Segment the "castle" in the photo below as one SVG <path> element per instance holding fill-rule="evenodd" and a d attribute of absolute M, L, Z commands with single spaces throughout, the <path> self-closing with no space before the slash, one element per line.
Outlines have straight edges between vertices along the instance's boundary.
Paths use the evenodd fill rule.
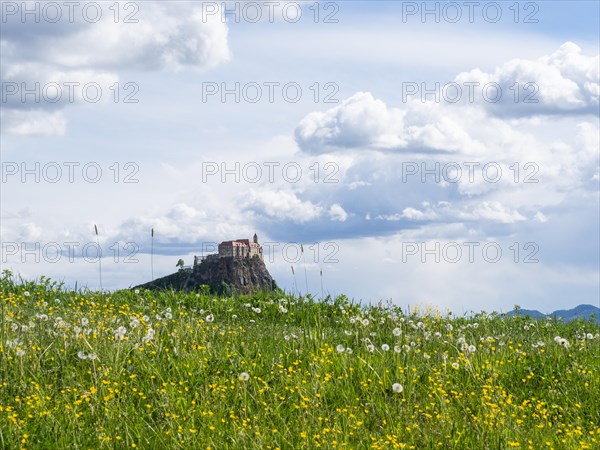
<path fill-rule="evenodd" d="M 255 256 L 259 257 L 261 261 L 264 261 L 262 246 L 258 242 L 257 234 L 255 233 L 253 237 L 253 241 L 251 242 L 247 239 L 240 239 L 221 242 L 218 246 L 218 253 L 209 255 L 204 258 L 194 257 L 194 266 L 198 265 L 203 259 L 230 258 L 250 258 Z"/>

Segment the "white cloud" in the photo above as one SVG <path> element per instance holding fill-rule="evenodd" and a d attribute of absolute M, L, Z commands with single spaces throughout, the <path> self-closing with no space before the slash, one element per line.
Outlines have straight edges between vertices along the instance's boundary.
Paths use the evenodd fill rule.
<path fill-rule="evenodd" d="M 257 191 L 253 190 L 250 193 L 244 207 L 248 209 L 253 210 L 270 218 L 274 218 L 280 220 L 291 220 L 298 223 L 301 223 L 316 219 L 321 216 L 323 209 L 321 206 L 314 204 L 309 201 L 302 201 L 294 193 L 285 191 L 275 191 L 269 190 Z"/>
<path fill-rule="evenodd" d="M 335 107 L 325 112 L 313 112 L 306 116 L 298 125 L 295 131 L 296 139 L 301 149 L 310 153 L 322 153 L 330 150 L 356 148 L 366 148 L 379 150 L 446 151 L 456 151 L 460 149 L 478 147 L 477 143 L 472 140 L 461 125 L 458 115 L 450 115 L 440 109 L 438 105 L 431 106 L 416 102 L 405 109 L 387 107 L 383 101 L 374 98 L 371 93 L 358 92 Z"/>
<path fill-rule="evenodd" d="M 521 115 L 529 115 L 539 113 L 551 113 L 575 111 L 593 112 L 598 109 L 600 94 L 600 56 L 589 57 L 582 54 L 581 48 L 571 42 L 565 42 L 555 53 L 533 60 L 515 59 L 502 64 L 492 74 L 477 69 L 459 74 L 454 80 L 461 85 L 467 82 L 480 83 L 474 89 L 476 102 L 502 114 L 516 110 Z M 497 83 L 501 87 L 503 94 L 499 103 L 485 102 L 481 89 L 489 83 Z M 515 101 L 516 86 L 520 87 L 518 101 Z M 524 89 L 527 83 L 531 83 L 530 88 Z M 490 97 L 496 95 L 491 92 Z M 524 101 L 529 94 L 528 101 Z M 466 96 L 461 99 L 467 101 Z"/>
<path fill-rule="evenodd" d="M 108 4 L 102 4 L 102 18 L 94 23 L 85 22 L 82 14 L 75 14 L 73 23 L 64 20 L 53 25 L 51 33 L 45 24 L 21 23 L 19 15 L 10 17 L 3 34 L 3 50 L 9 50 L 3 57 L 13 60 L 22 59 L 40 61 L 50 65 L 71 69 L 116 70 L 176 70 L 189 66 L 204 70 L 225 62 L 231 57 L 227 42 L 228 26 L 217 16 L 202 17 L 201 2 L 180 2 L 174 5 L 160 2 L 143 2 L 134 4 L 135 8 L 127 8 L 131 15 L 127 21 L 125 12 L 118 20 L 114 20 L 114 7 Z M 26 28 L 27 34 L 22 36 Z"/>
<path fill-rule="evenodd" d="M 227 41 L 228 27 L 219 17 L 202 16 L 200 3 L 180 2 L 175 5 L 156 2 L 130 3 L 138 9 L 132 17 L 138 23 L 124 23 L 126 14 L 123 10 L 121 20 L 114 20 L 114 6 L 102 2 L 102 17 L 97 23 L 87 23 L 79 11 L 72 23 L 65 19 L 49 28 L 47 23 L 22 22 L 19 15 L 11 16 L 3 23 L 1 73 L 3 84 L 3 132 L 24 135 L 54 134 L 61 135 L 65 133 L 65 120 L 61 115 L 45 115 L 41 110 L 58 110 L 75 103 L 86 103 L 82 87 L 97 82 L 102 90 L 99 101 L 107 102 L 113 100 L 115 82 L 119 80 L 118 73 L 124 71 L 153 71 L 164 70 L 177 71 L 187 68 L 203 71 L 211 69 L 229 60 L 231 56 Z M 35 89 L 42 94 L 38 101 L 29 94 L 23 102 L 20 92 Z M 18 89 L 17 95 L 6 94 L 9 89 Z M 96 95 L 94 88 L 89 93 L 93 99 Z M 135 12 L 127 6 L 126 13 Z M 79 83 L 69 87 L 66 83 Z M 49 87 L 52 82 L 59 87 Z"/>
<path fill-rule="evenodd" d="M 4 109 L 0 112 L 1 131 L 17 135 L 24 135 L 37 136 L 41 135 L 56 136 L 61 136 L 65 134 L 67 125 L 66 120 L 62 112 L 58 111 L 52 112 L 41 110 L 28 111 Z"/>
<path fill-rule="evenodd" d="M 324 112 L 314 112 L 307 115 L 300 121 L 295 130 L 296 141 L 302 150 L 309 153 L 324 153 L 344 149 L 360 149 L 389 150 L 418 153 L 431 153 L 435 151 L 471 154 L 489 152 L 490 143 L 505 146 L 507 139 L 524 142 L 512 129 L 512 122 L 497 117 L 514 115 L 531 116 L 546 113 L 592 113 L 598 108 L 600 95 L 599 78 L 599 56 L 588 57 L 581 54 L 581 49 L 572 43 L 566 43 L 551 55 L 532 60 L 512 60 L 499 67 L 494 73 L 487 73 L 477 69 L 459 74 L 454 81 L 459 83 L 476 82 L 481 84 L 475 89 L 474 102 L 469 102 L 466 89 L 460 103 L 438 102 L 432 101 L 422 102 L 420 98 L 410 98 L 402 108 L 390 107 L 368 92 L 357 92 L 338 105 Z M 538 104 L 516 102 L 510 89 L 516 82 L 522 87 L 527 83 L 534 83 L 539 89 Z M 480 88 L 491 82 L 497 82 L 503 89 L 502 101 L 495 103 L 485 102 Z"/>
<path fill-rule="evenodd" d="M 346 212 L 342 206 L 337 203 L 334 203 L 329 209 L 329 214 L 330 218 L 334 221 L 338 221 L 342 222 L 346 221 L 348 217 L 348 213 Z"/>
<path fill-rule="evenodd" d="M 471 219 L 480 219 L 493 221 L 501 223 L 513 223 L 513 222 L 526 220 L 526 218 L 517 211 L 509 208 L 496 201 L 485 201 L 476 206 L 469 215 L 465 216 Z"/>

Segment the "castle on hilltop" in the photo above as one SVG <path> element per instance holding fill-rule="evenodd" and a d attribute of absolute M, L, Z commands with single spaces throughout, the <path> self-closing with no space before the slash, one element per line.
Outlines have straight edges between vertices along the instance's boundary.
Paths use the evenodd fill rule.
<path fill-rule="evenodd" d="M 218 253 L 209 255 L 204 258 L 194 257 L 194 265 L 195 266 L 205 259 L 230 258 L 251 258 L 255 256 L 259 257 L 261 261 L 264 261 L 262 246 L 258 242 L 258 238 L 256 232 L 251 243 L 249 239 L 241 239 L 225 241 L 221 242 L 218 246 Z"/>

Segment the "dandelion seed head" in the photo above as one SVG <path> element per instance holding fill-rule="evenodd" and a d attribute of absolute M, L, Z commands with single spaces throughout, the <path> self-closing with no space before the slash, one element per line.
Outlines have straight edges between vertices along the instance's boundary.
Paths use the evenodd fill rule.
<path fill-rule="evenodd" d="M 392 385 L 392 389 L 394 393 L 399 393 L 403 392 L 403 386 L 399 383 L 395 383 Z"/>
<path fill-rule="evenodd" d="M 249 380 L 250 376 L 248 372 L 243 372 L 239 374 L 239 378 L 240 380 L 245 382 Z"/>

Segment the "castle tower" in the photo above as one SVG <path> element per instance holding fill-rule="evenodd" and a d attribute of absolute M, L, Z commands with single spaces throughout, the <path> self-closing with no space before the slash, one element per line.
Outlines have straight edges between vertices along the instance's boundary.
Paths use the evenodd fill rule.
<path fill-rule="evenodd" d="M 258 238 L 256 232 L 253 237 L 253 242 L 257 244 L 258 244 Z"/>

